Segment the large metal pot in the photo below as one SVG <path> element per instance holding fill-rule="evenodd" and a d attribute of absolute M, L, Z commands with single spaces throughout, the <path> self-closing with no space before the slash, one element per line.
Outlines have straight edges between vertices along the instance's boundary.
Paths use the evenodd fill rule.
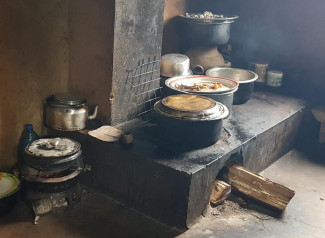
<path fill-rule="evenodd" d="M 219 77 L 224 77 L 229 78 L 235 80 L 239 83 L 238 92 L 237 90 L 234 94 L 234 98 L 233 103 L 237 105 L 242 104 L 248 101 L 251 97 L 254 90 L 254 82 L 258 79 L 258 75 L 255 73 L 251 71 L 243 69 L 231 68 L 225 68 L 217 67 L 215 68 L 209 69 L 206 73 L 206 75 L 210 76 Z"/>
<path fill-rule="evenodd" d="M 217 142 L 220 138 L 223 125 L 223 119 L 227 117 L 229 114 L 227 107 L 222 104 L 217 102 L 210 98 L 196 95 L 174 95 L 166 97 L 154 104 L 154 109 L 156 113 L 156 119 L 164 134 L 174 143 L 187 147 L 196 148 L 200 148 L 209 146 Z"/>
<path fill-rule="evenodd" d="M 233 103 L 233 94 L 237 91 L 239 83 L 235 81 L 227 78 L 205 76 L 201 76 L 195 75 L 197 76 L 186 76 L 174 77 L 169 79 L 165 81 L 165 84 L 168 89 L 167 94 L 170 95 L 183 93 L 184 94 L 195 94 L 208 97 L 214 99 L 214 100 L 223 104 L 224 104 L 230 111 Z M 227 90 L 217 91 L 206 92 L 200 91 L 186 91 L 178 88 L 178 85 L 193 85 L 194 83 L 202 84 L 206 83 L 209 84 L 220 83 L 229 88 Z"/>
<path fill-rule="evenodd" d="M 224 17 L 217 20 L 201 19 L 195 19 L 183 16 L 179 16 L 179 21 L 180 27 L 179 27 L 183 43 L 187 46 L 186 48 L 190 47 L 203 46 L 214 46 L 228 43 L 230 36 L 230 27 L 234 20 L 238 18 L 238 16 Z"/>
<path fill-rule="evenodd" d="M 88 120 L 94 119 L 97 115 L 98 106 L 96 106 L 92 115 L 89 115 L 89 107 L 86 102 L 86 99 L 77 94 L 69 93 L 61 93 L 53 95 L 47 99 L 45 107 L 45 121 L 46 125 L 52 128 L 57 130 L 68 131 L 74 131 L 84 129 L 86 126 L 87 119 Z"/>

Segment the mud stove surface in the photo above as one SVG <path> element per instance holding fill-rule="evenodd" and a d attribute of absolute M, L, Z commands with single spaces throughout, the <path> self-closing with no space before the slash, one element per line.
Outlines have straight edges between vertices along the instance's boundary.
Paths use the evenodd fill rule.
<path fill-rule="evenodd" d="M 253 96 L 246 104 L 234 106 L 232 115 L 224 121 L 224 127 L 222 139 L 212 146 L 201 149 L 189 150 L 169 143 L 162 137 L 156 124 L 148 123 L 140 125 L 138 120 L 119 126 L 125 131 L 131 131 L 134 136 L 134 144 L 126 146 L 119 143 L 105 143 L 81 133 L 75 133 L 74 135 L 82 145 L 83 151 L 87 159 L 86 163 L 92 165 L 92 171 L 81 176 L 81 181 L 88 186 L 111 196 L 115 199 L 158 220 L 174 226 L 189 226 L 204 212 L 208 204 L 213 183 L 220 169 L 231 160 L 236 160 L 236 162 L 251 170 L 258 172 L 265 168 L 292 148 L 298 139 L 306 114 L 307 116 L 306 104 L 303 100 L 264 92 L 255 92 Z"/>

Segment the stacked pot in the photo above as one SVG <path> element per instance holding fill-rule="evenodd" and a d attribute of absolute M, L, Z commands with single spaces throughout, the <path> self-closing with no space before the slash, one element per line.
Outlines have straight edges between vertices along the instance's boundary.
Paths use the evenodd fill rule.
<path fill-rule="evenodd" d="M 220 139 L 222 128 L 222 120 L 228 116 L 232 106 L 234 93 L 238 87 L 238 82 L 226 78 L 192 75 L 190 68 L 190 61 L 187 56 L 179 54 L 169 54 L 162 56 L 161 71 L 163 87 L 165 97 L 154 105 L 154 110 L 157 116 L 157 122 L 162 130 L 162 134 L 172 142 L 186 147 L 195 148 L 200 148 L 212 145 Z M 210 84 L 208 85 L 220 84 L 225 85 L 224 90 L 200 91 L 193 91 L 178 87 L 180 85 L 193 85 L 196 84 Z"/>
<path fill-rule="evenodd" d="M 80 202 L 81 198 L 82 190 L 80 186 L 78 177 L 83 168 L 83 162 L 81 146 L 78 142 L 67 138 L 44 138 L 42 139 L 36 140 L 26 147 L 24 153 L 24 164 L 22 164 L 20 171 L 22 176 L 23 190 L 23 196 L 25 200 L 31 204 L 36 217 L 49 212 L 57 210 L 64 210 L 72 207 Z"/>
<path fill-rule="evenodd" d="M 189 94 L 183 94 L 177 95 L 168 96 L 159 101 L 153 106 L 157 116 L 156 119 L 162 130 L 162 134 L 164 135 L 174 143 L 187 147 L 196 148 L 200 148 L 209 146 L 215 143 L 220 139 L 223 123 L 223 119 L 229 115 L 229 112 L 226 106 L 210 98 L 202 96 Z"/>

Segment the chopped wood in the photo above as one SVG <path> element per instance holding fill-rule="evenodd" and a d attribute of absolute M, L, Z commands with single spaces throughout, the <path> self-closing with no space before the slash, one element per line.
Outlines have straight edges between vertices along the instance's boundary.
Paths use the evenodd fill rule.
<path fill-rule="evenodd" d="M 210 198 L 210 204 L 216 206 L 222 203 L 229 195 L 231 191 L 231 186 L 223 181 L 219 180 L 216 180 L 214 183 L 212 191 Z"/>
<path fill-rule="evenodd" d="M 234 166 L 229 167 L 229 172 L 226 177 L 230 180 L 232 189 L 235 191 L 245 195 L 274 210 L 282 212 L 286 207 L 289 202 L 292 198 L 296 192 L 283 185 L 274 182 L 241 166 L 237 165 L 232 165 Z"/>

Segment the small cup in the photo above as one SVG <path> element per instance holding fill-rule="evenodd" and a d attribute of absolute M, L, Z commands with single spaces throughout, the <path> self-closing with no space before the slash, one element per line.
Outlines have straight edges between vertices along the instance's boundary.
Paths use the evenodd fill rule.
<path fill-rule="evenodd" d="M 258 79 L 255 81 L 261 83 L 265 83 L 266 79 L 266 75 L 267 69 L 269 64 L 265 62 L 251 62 L 249 68 L 251 70 L 257 74 L 258 75 Z"/>
<path fill-rule="evenodd" d="M 268 71 L 267 72 L 267 78 L 266 82 L 268 86 L 276 87 L 280 87 L 282 83 L 283 72 L 278 71 L 274 70 L 270 70 Z"/>

